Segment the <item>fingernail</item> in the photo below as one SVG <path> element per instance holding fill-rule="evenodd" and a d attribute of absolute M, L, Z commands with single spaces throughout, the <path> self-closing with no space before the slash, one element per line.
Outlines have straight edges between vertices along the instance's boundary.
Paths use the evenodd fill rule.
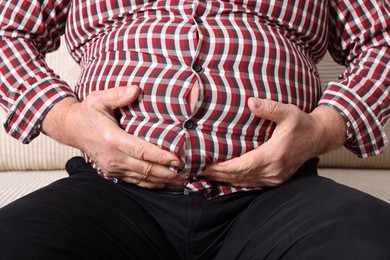
<path fill-rule="evenodd" d="M 129 86 L 131 87 L 127 87 L 125 93 L 126 95 L 130 95 L 134 94 L 137 90 L 137 87 L 135 86 Z"/>
<path fill-rule="evenodd" d="M 260 108 L 261 107 L 261 103 L 260 99 L 256 98 L 257 97 L 252 97 L 252 100 L 256 108 Z"/>
<path fill-rule="evenodd" d="M 173 161 L 172 162 L 171 160 L 170 165 L 174 167 L 179 167 L 180 166 L 180 162 L 179 162 L 175 160 Z"/>

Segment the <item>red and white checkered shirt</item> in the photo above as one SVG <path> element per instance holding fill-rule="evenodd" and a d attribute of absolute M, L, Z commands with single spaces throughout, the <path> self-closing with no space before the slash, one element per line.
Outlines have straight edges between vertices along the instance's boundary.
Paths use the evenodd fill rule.
<path fill-rule="evenodd" d="M 186 155 L 184 173 L 195 177 L 208 164 L 239 156 L 257 147 L 269 139 L 275 127 L 274 123 L 253 116 L 246 105 L 247 99 L 252 96 L 293 104 L 307 112 L 312 111 L 319 103 L 335 107 L 341 112 L 348 126 L 348 147 L 363 157 L 380 153 L 387 142 L 383 127 L 390 114 L 390 21 L 388 0 L 324 0 L 266 1 L 244 0 L 203 1 L 197 0 L 53 0 L 40 1 L 0 0 L 0 43 L 2 64 L 0 68 L 0 105 L 9 112 L 4 127 L 13 136 L 26 144 L 39 134 L 41 121 L 49 109 L 61 99 L 74 93 L 44 62 L 45 53 L 58 49 L 60 35 L 64 33 L 70 54 L 81 66 L 81 73 L 74 92 L 81 101 L 93 91 L 134 84 L 142 88 L 142 97 L 136 102 L 120 110 L 120 126 L 129 132 L 176 154 L 184 143 Z M 330 82 L 322 94 L 316 63 L 324 56 L 328 47 L 335 60 L 348 66 L 338 82 Z M 206 191 L 213 196 L 231 193 L 242 189 L 219 183 L 210 183 L 203 179 L 192 178 L 186 185 L 188 189 Z M 185 100 L 197 80 L 200 85 L 199 97 L 193 112 Z"/>

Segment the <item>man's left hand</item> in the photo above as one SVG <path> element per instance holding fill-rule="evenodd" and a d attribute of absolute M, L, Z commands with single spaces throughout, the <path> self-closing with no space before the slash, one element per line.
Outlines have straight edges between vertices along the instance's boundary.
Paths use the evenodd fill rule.
<path fill-rule="evenodd" d="M 342 146 L 345 141 L 346 126 L 344 121 L 338 111 L 333 108 L 326 106 L 319 106 L 310 114 L 304 112 L 294 105 L 285 104 L 269 100 L 254 98 L 249 98 L 248 103 L 249 109 L 258 117 L 275 122 L 276 126 L 271 138 L 266 142 L 257 148 L 242 155 L 242 156 L 208 166 L 201 175 L 202 176 L 212 181 L 224 182 L 239 187 L 262 187 L 277 186 L 288 181 L 304 162 L 313 157 Z"/>

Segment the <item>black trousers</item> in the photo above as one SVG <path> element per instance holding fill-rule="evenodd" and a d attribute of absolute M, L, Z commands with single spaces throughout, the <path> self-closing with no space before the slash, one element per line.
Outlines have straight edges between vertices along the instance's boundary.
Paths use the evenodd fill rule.
<path fill-rule="evenodd" d="M 124 183 L 115 184 L 98 176 L 91 167 L 80 158 L 74 158 L 66 165 L 71 177 L 57 181 L 0 209 L 0 260 L 38 259 L 241 259 L 390 259 L 390 205 L 363 193 L 318 176 L 316 172 L 317 159 L 311 160 L 304 165 L 290 182 L 279 187 L 250 192 L 242 192 L 208 200 L 202 194 L 197 192 L 186 195 L 182 191 L 148 190 Z"/>

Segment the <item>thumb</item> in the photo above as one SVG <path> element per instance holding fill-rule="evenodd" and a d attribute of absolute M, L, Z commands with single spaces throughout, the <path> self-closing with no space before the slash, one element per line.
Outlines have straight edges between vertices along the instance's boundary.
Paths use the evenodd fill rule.
<path fill-rule="evenodd" d="M 248 99 L 248 106 L 252 113 L 258 117 L 275 122 L 275 123 L 279 123 L 283 121 L 288 118 L 292 108 L 289 105 L 278 102 L 271 100 L 265 99 L 261 99 L 254 97 L 252 97 Z"/>
<path fill-rule="evenodd" d="M 119 87 L 118 87 L 102 91 L 94 92 L 92 92 L 96 95 L 94 97 L 96 102 L 112 110 L 114 110 L 121 107 L 126 106 L 137 100 L 138 97 L 140 93 L 140 89 L 136 86 L 132 85 L 133 86 Z"/>

